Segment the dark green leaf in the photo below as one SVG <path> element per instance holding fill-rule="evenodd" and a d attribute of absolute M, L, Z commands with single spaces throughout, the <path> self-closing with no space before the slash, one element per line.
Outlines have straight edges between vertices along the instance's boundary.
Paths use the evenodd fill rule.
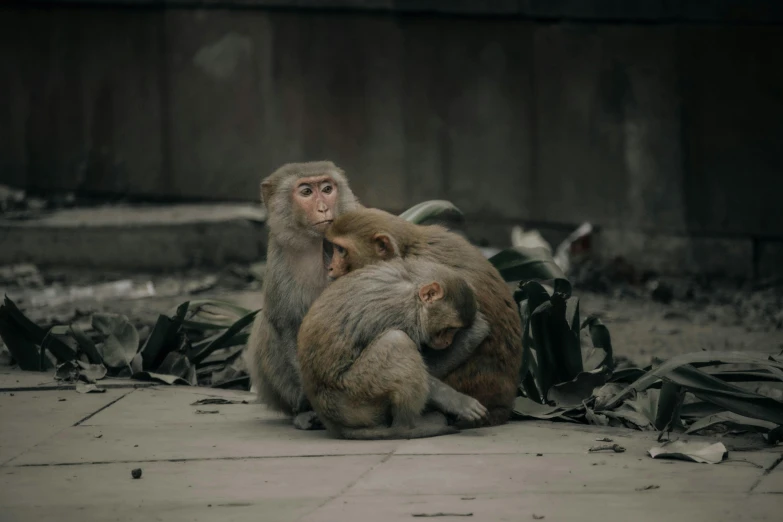
<path fill-rule="evenodd" d="M 449 220 L 460 221 L 464 218 L 462 212 L 451 202 L 444 200 L 429 200 L 417 204 L 400 214 L 400 217 L 413 223 L 419 224 L 429 220 Z"/>
<path fill-rule="evenodd" d="M 63 362 L 73 360 L 77 358 L 77 353 L 72 348 L 56 337 L 56 334 L 50 330 L 45 336 L 41 344 L 42 351 L 48 351 L 54 355 L 58 362 Z"/>
<path fill-rule="evenodd" d="M 679 367 L 693 363 L 706 363 L 755 364 L 768 367 L 773 366 L 779 368 L 783 367 L 781 363 L 770 361 L 768 357 L 747 352 L 709 352 L 705 351 L 685 354 L 673 357 L 656 368 L 648 372 L 622 391 L 600 404 L 596 404 L 596 409 L 611 409 L 618 405 L 626 396 L 634 391 L 640 391 L 647 388 L 675 369 Z"/>
<path fill-rule="evenodd" d="M 765 433 L 777 427 L 776 423 L 755 419 L 727 411 L 724 411 L 719 413 L 707 416 L 695 422 L 687 429 L 686 434 L 692 434 L 717 425 L 727 425 L 735 429 L 743 429 Z"/>
<path fill-rule="evenodd" d="M 106 336 L 101 349 L 104 364 L 112 368 L 123 368 L 128 366 L 133 359 L 139 348 L 139 338 L 138 333 L 126 316 L 117 314 L 97 313 L 92 315 L 92 325 L 95 330 Z"/>
<path fill-rule="evenodd" d="M 654 421 L 655 427 L 660 431 L 666 430 L 671 431 L 671 428 L 680 426 L 680 411 L 686 392 L 676 384 L 666 381 L 660 390 L 657 411 Z"/>
<path fill-rule="evenodd" d="M 504 250 L 489 258 L 490 263 L 498 270 L 505 281 L 523 281 L 536 280 L 565 279 L 563 272 L 555 263 L 550 252 L 543 248 L 512 247 Z"/>
<path fill-rule="evenodd" d="M 34 342 L 29 337 L 27 332 L 15 321 L 11 317 L 7 307 L 4 305 L 0 307 L 0 336 L 20 369 L 27 371 L 38 371 L 46 368 L 41 366 L 42 361 L 39 349 Z"/>
<path fill-rule="evenodd" d="M 572 381 L 560 383 L 555 385 L 550 388 L 547 396 L 548 400 L 554 401 L 557 406 L 566 407 L 573 407 L 581 405 L 584 401 L 588 400 L 593 394 L 594 389 L 604 385 L 612 371 L 607 367 L 602 367 L 590 372 L 580 372 Z"/>
<path fill-rule="evenodd" d="M 141 350 L 142 364 L 143 368 L 154 368 L 160 365 L 160 364 L 168 353 L 176 348 L 177 344 L 177 335 L 179 328 L 179 323 L 163 315 L 159 315 L 154 327 Z"/>
<path fill-rule="evenodd" d="M 184 321 L 190 305 L 190 301 L 186 301 L 178 306 L 176 310 L 174 320 L 180 324 Z"/>
<path fill-rule="evenodd" d="M 191 385 L 197 385 L 195 369 L 190 360 L 184 354 L 177 352 L 169 352 L 164 360 L 156 371 L 156 373 L 170 375 L 182 378 Z"/>
<path fill-rule="evenodd" d="M 46 335 L 46 331 L 26 317 L 11 299 L 6 294 L 3 304 L 10 318 L 25 332 L 27 337 L 36 345 L 40 345 Z"/>
<path fill-rule="evenodd" d="M 546 420 L 561 417 L 569 408 L 558 407 L 540 404 L 524 397 L 518 397 L 515 399 L 513 411 L 517 416 L 534 418 Z"/>
<path fill-rule="evenodd" d="M 680 413 L 681 418 L 700 418 L 719 413 L 725 410 L 721 407 L 705 401 L 698 402 L 694 402 L 682 405 Z"/>
<path fill-rule="evenodd" d="M 638 368 L 626 368 L 614 371 L 611 378 L 610 377 L 610 382 L 617 383 L 632 383 L 637 380 L 643 376 L 647 373 L 645 370 Z"/>
<path fill-rule="evenodd" d="M 685 365 L 676 368 L 666 374 L 664 378 L 683 387 L 700 399 L 717 405 L 737 414 L 768 421 L 783 426 L 783 402 L 756 393 L 750 392 L 721 380 L 691 366 Z"/>
<path fill-rule="evenodd" d="M 768 369 L 763 370 L 752 371 L 738 370 L 732 370 L 712 371 L 707 373 L 727 382 L 746 382 L 769 381 L 781 381 L 781 375 L 773 372 Z"/>
<path fill-rule="evenodd" d="M 69 327 L 70 334 L 76 341 L 81 351 L 86 354 L 89 361 L 94 364 L 103 364 L 103 361 L 102 357 L 94 343 L 79 327 L 72 323 Z"/>
<path fill-rule="evenodd" d="M 258 311 L 253 311 L 240 319 L 214 340 L 191 358 L 194 364 L 198 365 L 210 354 L 216 350 L 227 346 L 235 335 L 239 334 L 243 329 L 252 323 Z"/>
<path fill-rule="evenodd" d="M 580 328 L 589 327 L 589 331 L 594 349 L 602 349 L 606 357 L 598 364 L 608 366 L 614 369 L 613 353 L 609 331 L 602 323 L 599 318 L 592 316 L 588 316 Z M 595 362 L 593 360 L 591 364 Z"/>

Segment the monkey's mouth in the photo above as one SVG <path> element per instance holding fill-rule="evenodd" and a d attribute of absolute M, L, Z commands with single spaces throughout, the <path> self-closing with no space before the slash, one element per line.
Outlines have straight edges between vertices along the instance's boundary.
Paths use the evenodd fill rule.
<path fill-rule="evenodd" d="M 333 223 L 333 220 L 331 219 L 327 220 L 325 220 L 313 223 L 314 227 L 316 225 L 329 224 Z"/>

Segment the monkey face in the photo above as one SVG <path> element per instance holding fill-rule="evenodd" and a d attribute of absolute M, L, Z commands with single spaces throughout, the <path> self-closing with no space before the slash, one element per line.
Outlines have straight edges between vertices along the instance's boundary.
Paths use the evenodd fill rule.
<path fill-rule="evenodd" d="M 336 209 L 338 202 L 338 188 L 331 176 L 327 175 L 298 178 L 294 184 L 292 197 L 294 206 L 297 210 L 298 217 L 301 223 L 321 233 L 332 223 L 337 213 Z"/>
<path fill-rule="evenodd" d="M 445 328 L 434 333 L 427 342 L 427 346 L 433 349 L 438 350 L 446 349 L 453 344 L 454 337 L 459 329 L 455 327 L 453 328 Z"/>
<path fill-rule="evenodd" d="M 353 270 L 360 268 L 366 264 L 362 262 L 363 257 L 359 255 L 354 245 L 344 238 L 329 238 L 327 233 L 327 237 L 328 245 L 325 241 L 325 248 L 331 249 L 331 259 L 327 267 L 328 277 L 332 280 L 336 279 L 348 273 Z"/>

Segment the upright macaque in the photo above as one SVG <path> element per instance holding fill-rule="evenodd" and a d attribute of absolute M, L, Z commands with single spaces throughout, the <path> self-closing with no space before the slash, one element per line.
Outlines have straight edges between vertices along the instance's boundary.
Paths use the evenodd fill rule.
<path fill-rule="evenodd" d="M 511 291 L 498 272 L 476 247 L 460 236 L 440 226 L 420 226 L 378 209 L 361 209 L 338 216 L 328 229 L 326 236 L 333 250 L 329 268 L 329 277 L 336 278 L 367 265 L 399 257 L 406 259 L 423 259 L 451 267 L 475 289 L 478 305 L 490 328 L 489 334 L 472 353 L 446 351 L 442 353 L 427 349 L 423 352 L 434 377 L 443 377 L 443 382 L 456 390 L 479 400 L 490 411 L 487 418 L 475 423 L 463 421 L 460 426 L 498 425 L 508 421 L 516 394 L 522 355 L 522 335 L 520 319 Z M 472 327 L 455 337 L 455 347 L 460 344 L 460 335 L 469 336 L 474 334 Z"/>
<path fill-rule="evenodd" d="M 458 393 L 431 377 L 418 348 L 424 343 L 436 350 L 448 351 L 457 332 L 473 325 L 478 309 L 474 291 L 466 281 L 449 268 L 422 260 L 396 260 L 361 269 L 332 283 L 313 304 L 303 321 L 298 336 L 298 356 L 304 390 L 320 420 L 334 437 L 350 439 L 387 439 L 428 437 L 456 432 L 456 428 L 448 425 L 443 415 L 421 416 L 428 402 L 469 422 L 479 422 L 488 412 L 477 400 Z"/>
<path fill-rule="evenodd" d="M 337 215 L 361 207 L 351 190 L 342 170 L 329 161 L 315 162 L 286 164 L 261 182 L 261 198 L 268 212 L 267 225 L 269 229 L 266 272 L 263 287 L 263 306 L 254 321 L 244 356 L 252 383 L 258 390 L 259 399 L 273 409 L 295 416 L 294 425 L 302 430 L 317 426 L 317 419 L 302 390 L 296 352 L 297 334 L 302 321 L 310 306 L 328 284 L 323 246 L 324 232 Z"/>

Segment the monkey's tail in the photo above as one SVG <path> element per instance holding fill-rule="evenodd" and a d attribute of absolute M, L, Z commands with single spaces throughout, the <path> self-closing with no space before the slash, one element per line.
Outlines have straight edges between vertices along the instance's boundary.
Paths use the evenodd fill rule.
<path fill-rule="evenodd" d="M 410 428 L 394 427 L 351 428 L 342 428 L 340 434 L 342 438 L 352 440 L 380 440 L 403 439 L 412 439 L 432 437 L 457 433 L 460 430 L 454 426 L 430 424 L 423 424 Z"/>

